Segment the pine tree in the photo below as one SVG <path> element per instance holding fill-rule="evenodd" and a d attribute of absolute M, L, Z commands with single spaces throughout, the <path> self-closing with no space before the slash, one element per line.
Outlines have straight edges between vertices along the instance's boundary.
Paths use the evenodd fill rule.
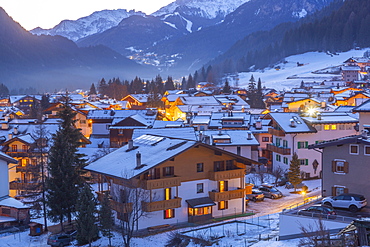
<path fill-rule="evenodd" d="M 9 90 L 2 82 L 0 85 L 0 97 L 4 97 L 9 96 Z"/>
<path fill-rule="evenodd" d="M 181 86 L 182 91 L 183 90 L 187 89 L 187 82 L 185 77 L 183 77 L 182 79 Z"/>
<path fill-rule="evenodd" d="M 290 165 L 288 173 L 288 180 L 294 187 L 294 191 L 296 191 L 297 185 L 301 183 L 302 181 L 300 167 L 300 162 L 296 153 L 294 153 L 290 162 Z"/>
<path fill-rule="evenodd" d="M 191 74 L 189 74 L 187 85 L 187 89 L 193 88 L 194 90 L 195 86 L 195 83 Z"/>
<path fill-rule="evenodd" d="M 174 83 L 172 77 L 168 76 L 168 78 L 166 82 L 165 83 L 165 87 L 164 85 L 165 91 L 171 90 L 174 90 L 175 88 Z"/>
<path fill-rule="evenodd" d="M 89 95 L 94 95 L 95 94 L 96 96 L 97 92 L 96 94 L 96 89 L 94 84 L 93 82 L 90 88 Z"/>
<path fill-rule="evenodd" d="M 231 91 L 229 84 L 229 83 L 226 79 L 225 84 L 223 88 L 223 93 L 225 94 L 229 94 Z"/>
<path fill-rule="evenodd" d="M 109 241 L 109 246 L 111 246 L 111 239 L 113 236 L 112 231 L 114 222 L 113 213 L 110 205 L 109 196 L 108 192 L 105 192 L 104 195 L 99 212 L 100 220 L 100 229 L 103 235 L 103 236 L 108 237 Z"/>
<path fill-rule="evenodd" d="M 79 148 L 82 135 L 79 130 L 74 127 L 74 116 L 77 114 L 72 111 L 69 102 L 69 98 L 67 94 L 62 108 L 58 115 L 61 119 L 61 122 L 57 131 L 53 136 L 53 144 L 50 149 L 49 154 L 49 161 L 48 166 L 49 176 L 46 180 L 47 198 L 47 204 L 49 208 L 48 217 L 54 222 L 59 221 L 63 227 L 62 222 L 66 217 L 70 223 L 71 221 L 72 215 L 76 210 L 77 198 L 76 196 L 83 181 L 80 175 L 82 174 L 82 169 L 85 164 L 85 160 L 83 159 L 83 155 L 77 153 Z"/>
<path fill-rule="evenodd" d="M 81 189 L 79 193 L 78 199 L 77 210 L 77 234 L 76 238 L 79 245 L 87 244 L 91 247 L 91 242 L 98 237 L 98 228 L 95 223 L 95 219 L 96 201 L 94 196 L 89 185 L 85 184 Z"/>

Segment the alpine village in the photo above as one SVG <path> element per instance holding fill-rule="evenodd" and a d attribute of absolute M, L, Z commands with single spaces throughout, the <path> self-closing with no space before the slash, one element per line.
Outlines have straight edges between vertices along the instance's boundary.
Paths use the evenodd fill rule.
<path fill-rule="evenodd" d="M 370 179 L 370 1 L 366 0 L 178 0 L 149 15 L 135 10 L 106 10 L 72 21 L 63 21 L 52 29 L 25 29 L 0 6 L 0 246 L 238 246 L 370 246 Z"/>

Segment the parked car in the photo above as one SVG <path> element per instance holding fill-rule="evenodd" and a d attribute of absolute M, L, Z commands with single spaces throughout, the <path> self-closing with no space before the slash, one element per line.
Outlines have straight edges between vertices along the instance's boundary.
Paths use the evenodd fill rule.
<path fill-rule="evenodd" d="M 344 208 L 348 209 L 352 212 L 356 212 L 367 205 L 367 201 L 365 197 L 363 195 L 355 194 L 343 194 L 336 196 L 332 196 L 324 198 L 322 201 L 323 204 L 326 205 L 336 208 Z"/>
<path fill-rule="evenodd" d="M 319 217 L 331 219 L 335 219 L 336 217 L 336 213 L 334 209 L 332 207 L 325 205 L 316 204 L 304 209 L 298 211 L 298 215 L 301 215 L 313 217 Z"/>
<path fill-rule="evenodd" d="M 61 233 L 59 234 L 54 234 L 49 236 L 47 242 L 48 245 L 53 246 L 63 247 L 64 246 L 70 245 L 71 241 L 73 241 L 74 238 L 73 235 L 72 235 L 65 233 Z"/>
<path fill-rule="evenodd" d="M 259 189 L 264 195 L 265 197 L 273 199 L 281 198 L 283 195 L 281 191 L 280 191 L 276 188 L 271 185 L 268 185 L 264 184 L 260 186 Z"/>
<path fill-rule="evenodd" d="M 254 202 L 259 201 L 263 201 L 264 199 L 264 194 L 258 189 L 252 189 L 252 194 L 247 194 L 246 197 L 247 197 L 252 201 Z"/>

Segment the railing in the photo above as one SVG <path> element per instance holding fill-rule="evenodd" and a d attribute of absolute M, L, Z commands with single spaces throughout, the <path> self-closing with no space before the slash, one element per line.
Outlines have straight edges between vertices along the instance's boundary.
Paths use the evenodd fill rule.
<path fill-rule="evenodd" d="M 181 182 L 180 177 L 169 177 L 165 178 L 158 179 L 144 180 L 140 180 L 140 187 L 142 187 L 144 189 L 149 190 L 156 189 L 173 187 L 182 185 L 181 184 Z"/>
<path fill-rule="evenodd" d="M 26 151 L 20 151 L 18 152 L 6 152 L 6 154 L 12 157 L 29 157 L 30 154 Z"/>
<path fill-rule="evenodd" d="M 240 198 L 244 198 L 245 192 L 245 190 L 243 189 L 236 189 L 238 190 L 233 190 L 221 192 L 215 192 L 211 191 L 209 192 L 209 196 L 213 201 L 217 202 L 221 201 L 225 201 Z"/>
<path fill-rule="evenodd" d="M 143 211 L 147 212 L 160 211 L 168 209 L 178 208 L 181 207 L 181 202 L 182 198 L 176 198 L 174 199 L 166 200 L 151 202 L 142 202 L 142 205 Z"/>
<path fill-rule="evenodd" d="M 110 199 L 110 204 L 112 209 L 117 212 L 122 213 L 128 213 L 132 211 L 132 207 L 133 207 L 132 203 L 123 203 L 115 201 Z"/>
<path fill-rule="evenodd" d="M 13 181 L 9 183 L 9 189 L 12 190 L 37 190 L 37 191 L 41 190 L 42 183 L 36 182 L 23 182 Z"/>
<path fill-rule="evenodd" d="M 291 153 L 291 149 L 286 147 L 278 147 L 272 144 L 267 144 L 266 149 L 272 152 L 274 152 L 278 153 L 282 155 L 290 155 Z"/>
<path fill-rule="evenodd" d="M 285 134 L 282 130 L 272 129 L 274 128 L 269 128 L 268 131 L 269 134 L 276 136 L 285 136 Z"/>
<path fill-rule="evenodd" d="M 38 166 L 27 164 L 29 165 L 23 166 L 20 165 L 16 166 L 16 172 L 41 172 L 41 170 L 40 166 Z"/>
<path fill-rule="evenodd" d="M 240 178 L 245 176 L 245 169 L 236 169 L 232 170 L 220 171 L 214 172 L 210 172 L 209 177 L 210 180 L 216 181 L 232 179 L 236 178 Z"/>
<path fill-rule="evenodd" d="M 97 195 L 97 200 L 100 202 L 102 202 L 104 197 L 105 192 L 108 192 L 108 196 L 110 199 L 109 191 L 99 191 L 95 192 Z"/>

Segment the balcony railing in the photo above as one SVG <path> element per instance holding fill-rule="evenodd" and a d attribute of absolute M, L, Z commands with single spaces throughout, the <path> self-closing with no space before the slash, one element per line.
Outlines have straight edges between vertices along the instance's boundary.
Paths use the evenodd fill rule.
<path fill-rule="evenodd" d="M 245 192 L 245 190 L 243 189 L 239 189 L 235 190 L 220 192 L 209 192 L 209 195 L 212 200 L 216 202 L 223 201 L 225 201 L 240 198 L 244 198 Z"/>
<path fill-rule="evenodd" d="M 31 190 L 40 191 L 42 187 L 42 183 L 36 182 L 29 182 L 13 181 L 9 183 L 9 189 L 12 190 Z"/>
<path fill-rule="evenodd" d="M 267 144 L 266 149 L 272 152 L 274 152 L 278 153 L 282 155 L 290 155 L 291 153 L 291 149 L 286 147 L 278 147 L 272 144 Z"/>
<path fill-rule="evenodd" d="M 174 199 L 166 200 L 151 202 L 142 202 L 142 205 L 143 211 L 148 212 L 159 211 L 176 208 L 180 208 L 181 206 L 181 202 L 182 198 L 176 198 Z"/>
<path fill-rule="evenodd" d="M 28 164 L 29 165 L 23 166 L 20 165 L 16 166 L 16 172 L 32 172 L 36 173 L 37 172 L 41 172 L 41 170 L 39 166 L 32 165 Z"/>
<path fill-rule="evenodd" d="M 210 175 L 209 179 L 215 181 L 226 180 L 231 179 L 244 177 L 245 175 L 245 169 L 235 169 L 233 170 L 220 171 L 214 172 L 210 172 L 209 177 Z"/>
<path fill-rule="evenodd" d="M 31 155 L 26 151 L 19 151 L 17 152 L 6 152 L 6 154 L 12 157 L 28 157 Z"/>
<path fill-rule="evenodd" d="M 120 213 L 128 213 L 132 211 L 132 203 L 123 203 L 115 201 L 110 199 L 110 205 L 113 210 Z"/>
<path fill-rule="evenodd" d="M 268 130 L 269 135 L 270 134 L 276 136 L 285 136 L 285 133 L 281 130 L 270 128 Z"/>
<path fill-rule="evenodd" d="M 149 190 L 156 189 L 173 187 L 182 185 L 181 184 L 181 182 L 180 177 L 169 177 L 165 178 L 158 179 L 144 180 L 140 180 L 140 187 L 142 187 L 144 189 Z"/>

